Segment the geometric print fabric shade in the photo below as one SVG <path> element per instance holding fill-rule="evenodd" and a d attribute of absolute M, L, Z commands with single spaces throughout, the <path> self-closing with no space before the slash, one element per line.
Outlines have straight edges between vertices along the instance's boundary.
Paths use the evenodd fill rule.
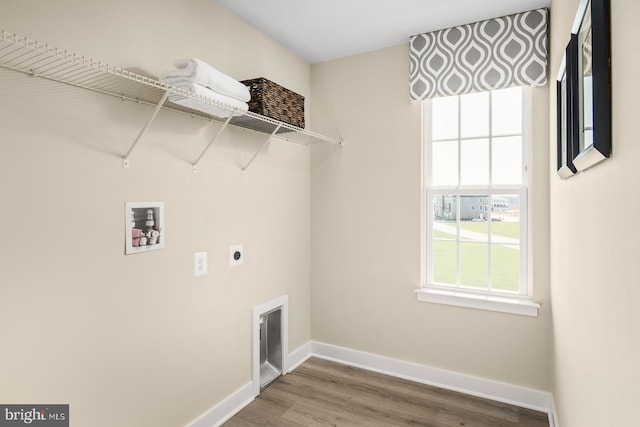
<path fill-rule="evenodd" d="M 410 37 L 410 101 L 418 101 L 430 98 L 501 89 L 516 86 L 540 86 L 547 83 L 547 43 L 548 9 L 540 9 L 502 17 Z"/>

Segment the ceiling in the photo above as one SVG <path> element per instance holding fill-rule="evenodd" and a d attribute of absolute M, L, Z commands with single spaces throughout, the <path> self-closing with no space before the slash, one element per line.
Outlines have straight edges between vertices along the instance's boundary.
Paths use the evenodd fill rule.
<path fill-rule="evenodd" d="M 214 0 L 241 18 L 310 63 L 315 63 L 375 50 L 408 42 L 409 36 L 477 21 L 550 6 L 551 0 Z"/>

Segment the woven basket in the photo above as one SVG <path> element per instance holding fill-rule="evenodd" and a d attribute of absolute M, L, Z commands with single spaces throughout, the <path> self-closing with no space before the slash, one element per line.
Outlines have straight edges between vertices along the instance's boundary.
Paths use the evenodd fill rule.
<path fill-rule="evenodd" d="M 304 109 L 304 97 L 269 80 L 263 77 L 243 81 L 241 82 L 249 88 L 251 95 L 251 100 L 248 102 L 250 111 L 301 128 L 305 128 Z"/>

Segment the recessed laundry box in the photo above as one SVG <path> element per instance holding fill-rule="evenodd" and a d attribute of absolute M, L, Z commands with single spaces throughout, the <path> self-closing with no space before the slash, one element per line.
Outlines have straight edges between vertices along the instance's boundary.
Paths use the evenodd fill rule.
<path fill-rule="evenodd" d="M 262 314 L 260 318 L 260 331 L 259 335 L 260 343 L 260 387 L 261 391 L 282 375 L 282 340 L 281 327 L 282 309 L 278 308 L 268 313 Z"/>
<path fill-rule="evenodd" d="M 253 363 L 252 369 L 253 373 L 253 388 L 255 396 L 283 375 L 287 373 L 286 368 L 286 357 L 288 353 L 288 296 L 286 295 L 253 308 L 253 327 L 252 331 Z"/>

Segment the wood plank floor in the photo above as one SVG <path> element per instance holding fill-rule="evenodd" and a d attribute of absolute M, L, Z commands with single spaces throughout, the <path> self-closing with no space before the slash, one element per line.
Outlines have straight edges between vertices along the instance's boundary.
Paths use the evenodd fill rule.
<path fill-rule="evenodd" d="M 334 426 L 345 427 L 368 426 L 485 427 L 549 427 L 547 414 L 445 390 L 312 357 L 292 372 L 283 377 L 261 393 L 259 397 L 223 425 L 229 427 L 269 426 L 288 427 L 311 426 Z"/>

